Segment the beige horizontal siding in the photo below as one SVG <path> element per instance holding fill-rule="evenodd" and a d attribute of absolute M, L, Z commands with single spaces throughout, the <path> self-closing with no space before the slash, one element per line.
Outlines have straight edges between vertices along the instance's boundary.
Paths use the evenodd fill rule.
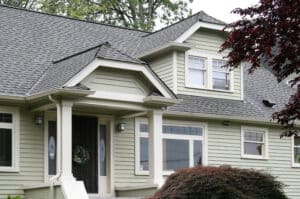
<path fill-rule="evenodd" d="M 261 170 L 270 173 L 275 176 L 287 186 L 285 190 L 287 194 L 290 198 L 296 199 L 300 198 L 300 168 L 292 168 L 291 138 L 286 138 L 280 139 L 281 129 L 271 128 L 269 130 L 269 159 L 266 160 L 241 159 L 241 125 L 237 124 L 232 124 L 229 126 L 225 126 L 215 123 L 208 123 L 208 157 L 209 165 L 217 166 L 222 165 L 230 165 L 234 167 L 247 168 L 252 168 Z"/>
<path fill-rule="evenodd" d="M 35 125 L 34 120 L 34 114 L 26 109 L 21 109 L 20 114 L 20 166 L 20 172 L 14 173 L 0 172 L 0 198 L 6 199 L 8 194 L 17 195 L 23 196 L 24 193 L 22 189 L 23 186 L 39 184 L 44 181 L 44 136 L 43 125 Z"/>
<path fill-rule="evenodd" d="M 275 176 L 287 186 L 285 190 L 288 196 L 292 199 L 300 199 L 300 168 L 291 168 L 292 163 L 291 160 L 292 156 L 291 151 L 291 138 L 286 138 L 280 139 L 281 129 L 271 128 L 269 130 L 269 160 L 263 160 L 241 159 L 241 124 L 232 123 L 228 126 L 223 126 L 222 124 L 209 121 L 208 124 L 208 164 L 212 166 L 229 165 L 233 167 L 248 168 L 252 168 L 270 173 Z M 134 119 L 122 120 L 126 125 L 126 129 L 124 133 L 114 133 L 114 176 L 115 186 L 119 187 L 124 186 L 129 186 L 140 185 L 146 182 L 148 176 L 140 176 L 135 174 L 135 154 Z M 200 122 L 207 122 L 198 120 Z M 120 120 L 117 123 L 122 121 Z"/>
<path fill-rule="evenodd" d="M 173 89 L 173 57 L 172 53 L 168 53 L 168 54 L 163 55 L 150 61 L 149 64 L 150 66 L 153 70 L 166 84 L 170 89 Z"/>

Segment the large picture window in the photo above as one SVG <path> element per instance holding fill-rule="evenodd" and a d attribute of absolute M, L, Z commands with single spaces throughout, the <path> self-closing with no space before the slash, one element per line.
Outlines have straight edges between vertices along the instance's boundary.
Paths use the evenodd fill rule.
<path fill-rule="evenodd" d="M 163 166 L 164 174 L 167 174 L 181 168 L 185 168 L 192 167 L 196 165 L 203 165 L 204 149 L 204 133 L 205 129 L 203 125 L 198 125 L 190 126 L 192 125 L 169 124 L 167 123 L 163 125 L 162 140 L 162 146 L 161 146 L 163 158 Z M 147 174 L 149 170 L 148 145 L 148 123 L 144 120 L 137 120 L 136 128 L 137 132 L 137 157 L 136 161 L 137 167 L 137 173 L 143 174 Z"/>
<path fill-rule="evenodd" d="M 268 155 L 268 145 L 267 141 L 268 137 L 267 129 L 250 127 L 242 127 L 242 133 L 241 138 L 242 142 L 241 147 L 242 153 L 242 157 L 246 158 L 263 159 L 267 159 Z"/>
<path fill-rule="evenodd" d="M 18 165 L 17 164 L 17 148 L 18 150 L 17 141 L 17 123 L 18 119 L 16 111 L 12 111 L 5 108 L 0 108 L 0 171 L 16 171 Z"/>
<path fill-rule="evenodd" d="M 293 149 L 292 149 L 293 151 L 293 166 L 298 167 L 300 167 L 300 137 L 298 136 L 294 136 L 293 138 L 292 136 L 293 142 L 293 147 L 292 145 Z"/>

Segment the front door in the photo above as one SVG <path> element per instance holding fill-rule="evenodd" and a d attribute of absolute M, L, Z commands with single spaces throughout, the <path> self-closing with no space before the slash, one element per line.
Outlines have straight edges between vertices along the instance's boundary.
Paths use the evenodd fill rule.
<path fill-rule="evenodd" d="M 97 137 L 98 131 L 98 118 L 96 117 L 84 116 L 80 116 L 74 115 L 72 124 L 73 132 L 73 141 L 72 139 L 73 147 L 73 174 L 76 179 L 84 182 L 86 189 L 88 193 L 92 193 L 98 194 L 98 135 Z"/>

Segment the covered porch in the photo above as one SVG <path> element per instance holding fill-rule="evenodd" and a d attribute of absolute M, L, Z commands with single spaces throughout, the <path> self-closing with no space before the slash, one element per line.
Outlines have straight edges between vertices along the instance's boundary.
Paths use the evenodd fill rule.
<path fill-rule="evenodd" d="M 157 146 L 161 146 L 163 112 L 167 107 L 179 102 L 175 95 L 144 65 L 102 61 L 97 59 L 66 83 L 64 87 L 56 92 L 51 92 L 36 99 L 32 104 L 32 111 L 44 117 L 45 143 L 45 183 L 60 186 L 65 199 L 82 199 L 120 196 L 142 196 L 139 190 L 152 191 L 163 184 L 162 154 Z M 129 125 L 127 121 L 134 121 L 134 117 L 143 117 L 148 119 L 149 127 L 149 142 L 148 146 L 149 164 L 149 175 L 143 177 L 142 183 L 133 184 L 130 179 L 115 183 L 116 176 L 115 171 L 120 159 L 128 159 L 128 165 L 123 165 L 120 172 L 127 172 L 134 167 L 134 158 L 135 142 L 133 125 Z M 119 139 L 131 146 L 131 152 L 122 147 L 122 142 L 114 142 Z M 132 128 L 128 134 L 128 128 Z"/>

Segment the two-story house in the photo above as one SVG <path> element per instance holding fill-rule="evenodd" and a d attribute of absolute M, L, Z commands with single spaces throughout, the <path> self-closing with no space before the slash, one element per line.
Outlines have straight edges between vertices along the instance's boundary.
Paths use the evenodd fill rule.
<path fill-rule="evenodd" d="M 285 191 L 291 199 L 300 199 L 300 137 L 280 138 L 282 130 L 271 118 L 272 113 L 282 108 L 288 97 L 293 91 L 285 82 L 279 84 L 270 72 L 262 68 L 258 70 L 252 75 L 247 75 L 247 64 L 242 65 L 233 71 L 229 71 L 222 67 L 227 60 L 218 51 L 225 38 L 227 33 L 222 31 L 225 23 L 201 12 L 177 23 L 155 32 L 145 32 L 119 27 L 83 21 L 4 6 L 0 6 L 0 198 L 6 198 L 8 194 L 20 195 L 26 199 L 81 199 L 107 197 L 136 197 L 149 196 L 164 183 L 165 178 L 177 169 L 191 167 L 198 165 L 229 165 L 233 167 L 251 168 L 271 173 L 286 185 Z"/>

